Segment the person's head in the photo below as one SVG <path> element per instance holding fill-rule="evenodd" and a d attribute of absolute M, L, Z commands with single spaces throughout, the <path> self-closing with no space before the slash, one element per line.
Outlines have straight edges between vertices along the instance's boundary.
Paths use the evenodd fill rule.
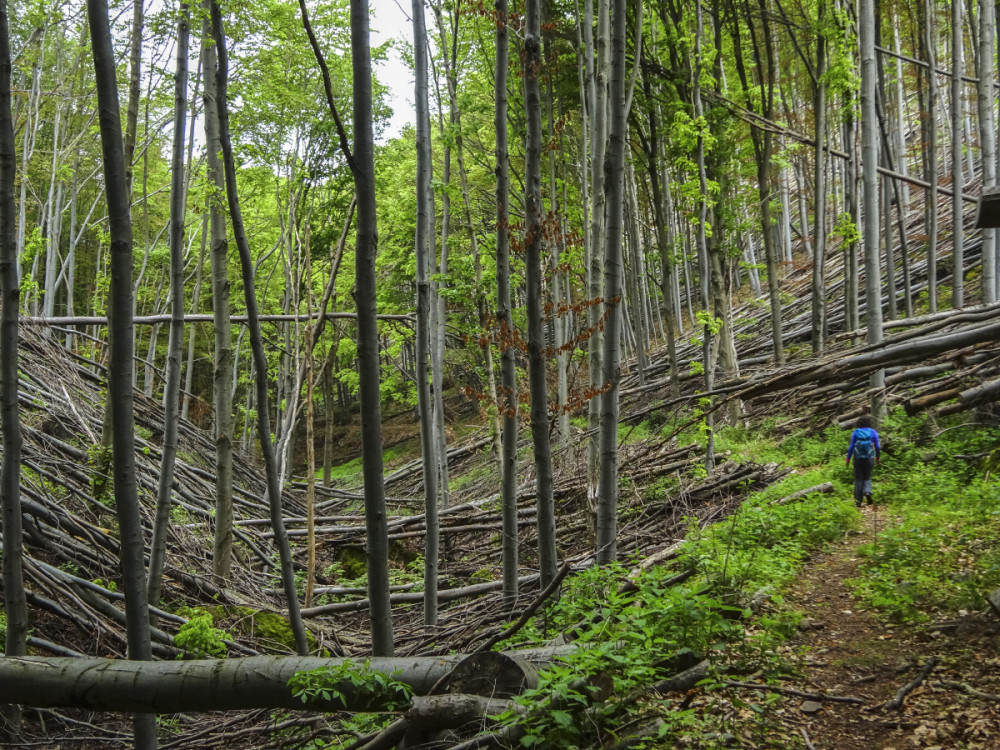
<path fill-rule="evenodd" d="M 872 421 L 870 415 L 863 415 L 857 419 L 857 428 L 870 428 L 872 425 Z"/>

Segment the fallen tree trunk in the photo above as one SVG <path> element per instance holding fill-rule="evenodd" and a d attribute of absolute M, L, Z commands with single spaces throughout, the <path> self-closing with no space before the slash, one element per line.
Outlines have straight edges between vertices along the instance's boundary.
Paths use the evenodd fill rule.
<path fill-rule="evenodd" d="M 791 494 L 774 501 L 770 504 L 777 506 L 784 505 L 803 498 L 811 494 L 820 493 L 830 493 L 834 491 L 834 485 L 830 482 L 820 484 L 810 487 Z"/>
<path fill-rule="evenodd" d="M 15 703 L 37 707 L 70 707 L 129 713 L 171 713 L 270 708 L 328 711 L 376 711 L 371 695 L 364 695 L 351 680 L 343 680 L 335 686 L 344 699 L 325 700 L 317 695 L 304 700 L 293 695 L 287 683 L 298 672 L 325 667 L 337 667 L 353 660 L 338 658 L 259 656 L 211 660 L 146 662 L 92 658 L 38 657 L 10 657 L 0 659 L 0 704 Z M 439 657 L 377 658 L 368 659 L 368 667 L 409 685 L 416 694 L 426 694 L 465 657 L 459 655 Z"/>

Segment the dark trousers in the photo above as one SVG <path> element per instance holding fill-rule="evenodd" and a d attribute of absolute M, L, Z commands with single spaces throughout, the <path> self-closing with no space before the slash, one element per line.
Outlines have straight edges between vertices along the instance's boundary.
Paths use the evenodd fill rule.
<path fill-rule="evenodd" d="M 866 495 L 870 495 L 872 491 L 872 483 L 871 481 L 875 460 L 874 458 L 862 458 L 854 457 L 854 497 L 855 501 L 860 502 Z"/>

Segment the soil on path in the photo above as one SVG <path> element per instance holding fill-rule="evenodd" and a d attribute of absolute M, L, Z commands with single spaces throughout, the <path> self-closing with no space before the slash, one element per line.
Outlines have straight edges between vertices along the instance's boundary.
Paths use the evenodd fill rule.
<path fill-rule="evenodd" d="M 860 698 L 863 703 L 786 699 L 782 713 L 787 735 L 799 735 L 803 747 L 819 750 L 899 750 L 918 748 L 989 750 L 1000 748 L 1000 655 L 997 642 L 1000 625 L 992 612 L 970 613 L 944 622 L 946 614 L 928 624 L 892 626 L 879 619 L 875 612 L 863 610 L 848 584 L 863 561 L 857 547 L 873 541 L 877 532 L 896 522 L 884 506 L 864 507 L 862 532 L 849 535 L 807 566 L 786 597 L 788 604 L 804 614 L 797 645 L 807 647 L 801 659 L 801 677 L 785 686 L 813 693 Z M 883 707 L 902 688 L 917 679 L 930 658 L 938 658 L 928 677 L 908 694 L 899 710 Z M 989 695 L 971 695 L 962 686 Z"/>

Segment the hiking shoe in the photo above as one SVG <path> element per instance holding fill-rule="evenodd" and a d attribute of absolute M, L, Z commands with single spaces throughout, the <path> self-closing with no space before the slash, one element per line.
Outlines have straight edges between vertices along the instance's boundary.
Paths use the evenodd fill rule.
<path fill-rule="evenodd" d="M 869 492 L 864 496 L 867 500 L 868 505 L 874 505 L 874 501 L 872 496 Z"/>

